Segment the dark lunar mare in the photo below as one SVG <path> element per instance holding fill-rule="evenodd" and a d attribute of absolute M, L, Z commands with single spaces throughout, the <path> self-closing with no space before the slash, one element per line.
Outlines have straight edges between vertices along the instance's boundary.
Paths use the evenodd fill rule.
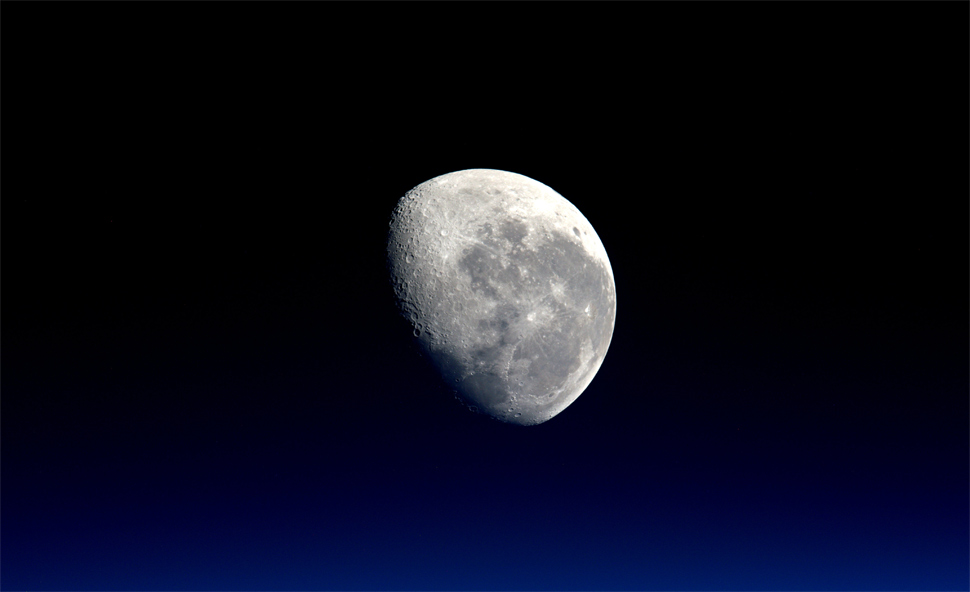
<path fill-rule="evenodd" d="M 477 236 L 479 242 L 463 250 L 458 268 L 470 279 L 471 288 L 480 298 L 501 299 L 490 316 L 477 320 L 477 328 L 483 333 L 496 333 L 498 338 L 486 347 L 464 352 L 451 347 L 429 352 L 437 360 L 439 369 L 470 405 L 483 405 L 496 413 L 508 407 L 516 393 L 541 393 L 534 404 L 538 413 L 555 404 L 559 395 L 568 394 L 567 381 L 580 382 L 597 368 L 609 345 L 615 311 L 615 297 L 610 273 L 576 241 L 557 231 L 546 232 L 537 248 L 531 249 L 523 242 L 529 231 L 524 222 L 507 220 L 497 229 L 490 224 L 482 225 Z M 537 309 L 546 309 L 550 313 L 543 324 L 530 322 L 527 315 Z M 507 258 L 492 256 L 497 252 L 507 254 Z M 508 365 L 508 348 L 514 348 Z"/>

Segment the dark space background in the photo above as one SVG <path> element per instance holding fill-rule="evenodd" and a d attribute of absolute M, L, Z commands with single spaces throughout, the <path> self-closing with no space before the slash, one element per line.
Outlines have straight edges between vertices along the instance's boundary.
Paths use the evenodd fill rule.
<path fill-rule="evenodd" d="M 2 589 L 862 589 L 968 589 L 968 4 L 846 7 L 732 5 L 295 5 L 198 11 L 6 3 L 3 28 L 2 363 Z M 393 305 L 382 258 L 387 222 L 398 197 L 428 178 L 469 167 L 515 171 L 546 183 L 575 204 L 596 228 L 612 260 L 619 306 L 611 348 L 595 380 L 573 405 L 545 425 L 510 427 L 462 409 L 419 355 Z"/>

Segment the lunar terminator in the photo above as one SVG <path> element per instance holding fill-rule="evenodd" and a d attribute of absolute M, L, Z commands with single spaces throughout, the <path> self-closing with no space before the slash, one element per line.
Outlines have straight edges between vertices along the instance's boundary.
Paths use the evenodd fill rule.
<path fill-rule="evenodd" d="M 590 223 L 576 207 L 549 187 L 523 175 L 498 170 L 474 169 L 445 174 L 418 185 L 401 198 L 392 214 L 387 246 L 388 266 L 398 307 L 411 324 L 416 340 L 460 399 L 469 407 L 505 422 L 523 425 L 541 424 L 558 414 L 579 397 L 599 370 L 611 341 L 615 317 L 615 283 L 606 250 Z"/>

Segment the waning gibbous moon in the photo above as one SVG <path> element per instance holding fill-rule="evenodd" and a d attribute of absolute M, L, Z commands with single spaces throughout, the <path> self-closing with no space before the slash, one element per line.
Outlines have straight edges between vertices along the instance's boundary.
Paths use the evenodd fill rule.
<path fill-rule="evenodd" d="M 533 425 L 547 421 L 565 409 L 586 389 L 599 369 L 610 345 L 615 319 L 615 282 L 606 250 L 590 223 L 576 207 L 548 186 L 522 175 L 498 170 L 476 169 L 448 173 L 420 184 L 402 196 L 392 214 L 387 246 L 388 266 L 398 307 L 410 323 L 421 347 L 459 398 L 470 408 L 510 424 Z"/>

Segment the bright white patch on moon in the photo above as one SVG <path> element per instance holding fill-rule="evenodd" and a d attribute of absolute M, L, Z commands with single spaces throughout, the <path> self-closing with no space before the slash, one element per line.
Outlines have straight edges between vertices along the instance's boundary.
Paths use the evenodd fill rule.
<path fill-rule="evenodd" d="M 549 187 L 530 178 L 506 171 L 471 169 L 439 176 L 415 187 L 400 200 L 392 216 L 388 241 L 388 265 L 399 308 L 413 327 L 414 335 L 446 380 L 467 405 L 500 420 L 523 425 L 539 424 L 553 417 L 577 399 L 595 376 L 609 347 L 615 320 L 615 286 L 606 250 L 593 228 L 578 209 Z"/>

